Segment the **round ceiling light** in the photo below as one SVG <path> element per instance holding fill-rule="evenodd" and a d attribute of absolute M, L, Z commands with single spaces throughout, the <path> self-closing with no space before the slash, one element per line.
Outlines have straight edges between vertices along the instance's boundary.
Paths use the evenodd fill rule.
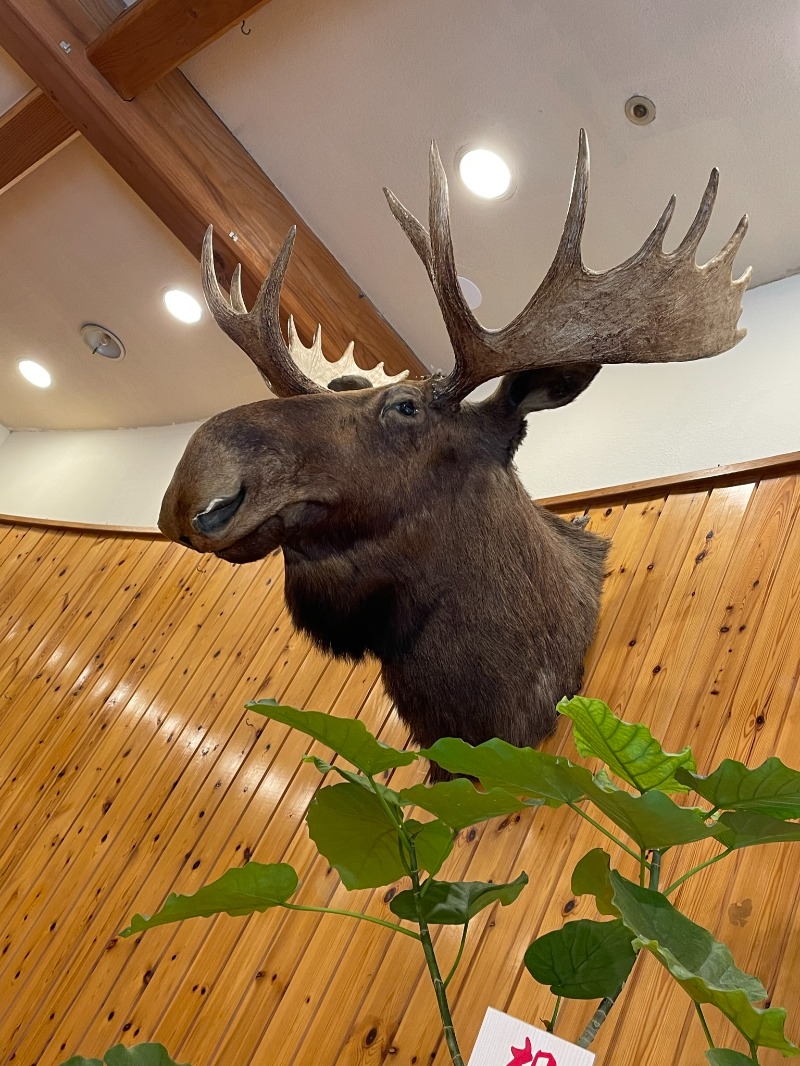
<path fill-rule="evenodd" d="M 18 362 L 19 370 L 23 377 L 30 383 L 39 388 L 46 388 L 50 386 L 52 381 L 50 373 L 40 364 L 32 360 L 24 359 Z"/>
<path fill-rule="evenodd" d="M 182 322 L 189 324 L 198 322 L 202 315 L 202 308 L 198 301 L 187 292 L 177 289 L 172 289 L 165 292 L 163 298 L 168 311 L 176 318 Z"/>
<path fill-rule="evenodd" d="M 512 184 L 512 174 L 508 165 L 499 155 L 485 148 L 465 150 L 457 160 L 460 177 L 469 190 L 484 199 L 498 199 L 508 194 Z"/>
<path fill-rule="evenodd" d="M 80 330 L 82 338 L 88 347 L 92 350 L 93 354 L 97 354 L 111 360 L 121 359 L 125 354 L 125 349 L 120 339 L 108 329 L 95 323 L 85 323 Z"/>

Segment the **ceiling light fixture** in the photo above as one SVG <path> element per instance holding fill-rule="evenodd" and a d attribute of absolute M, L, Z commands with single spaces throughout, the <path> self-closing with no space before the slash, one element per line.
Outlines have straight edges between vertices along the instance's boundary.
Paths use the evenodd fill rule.
<path fill-rule="evenodd" d="M 20 372 L 25 379 L 30 383 L 39 388 L 45 388 L 50 387 L 52 380 L 50 373 L 42 365 L 32 360 L 24 359 L 19 361 L 18 366 Z"/>
<path fill-rule="evenodd" d="M 120 360 L 125 354 L 125 349 L 120 339 L 108 329 L 95 323 L 85 323 L 80 330 L 81 337 L 92 352 L 111 360 Z"/>
<path fill-rule="evenodd" d="M 508 165 L 499 155 L 485 148 L 463 150 L 457 158 L 458 171 L 462 180 L 469 190 L 484 199 L 497 199 L 509 195 L 512 190 L 512 173 Z"/>
<path fill-rule="evenodd" d="M 625 113 L 630 122 L 637 125 L 645 125 L 651 123 L 656 118 L 656 110 L 653 101 L 643 96 L 637 95 L 631 97 L 626 101 L 625 108 Z"/>
<path fill-rule="evenodd" d="M 195 298 L 185 291 L 177 289 L 172 289 L 164 292 L 163 299 L 168 311 L 176 318 L 182 322 L 189 324 L 198 322 L 202 315 L 202 309 L 200 304 Z"/>

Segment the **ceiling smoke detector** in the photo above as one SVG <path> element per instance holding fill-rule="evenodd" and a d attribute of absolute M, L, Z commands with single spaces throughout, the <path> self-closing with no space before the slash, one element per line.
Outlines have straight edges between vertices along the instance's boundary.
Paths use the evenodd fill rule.
<path fill-rule="evenodd" d="M 120 339 L 112 332 L 103 326 L 93 323 L 86 323 L 81 327 L 80 332 L 83 341 L 94 353 L 111 360 L 118 360 L 124 357 L 125 349 Z"/>
<path fill-rule="evenodd" d="M 646 97 L 637 95 L 631 97 L 626 101 L 625 108 L 625 113 L 630 122 L 637 125 L 646 125 L 652 122 L 656 116 L 656 110 L 653 101 Z"/>

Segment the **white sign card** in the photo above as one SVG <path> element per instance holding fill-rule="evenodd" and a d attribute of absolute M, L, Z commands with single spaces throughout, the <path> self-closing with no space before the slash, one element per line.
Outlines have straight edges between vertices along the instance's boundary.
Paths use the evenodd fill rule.
<path fill-rule="evenodd" d="M 588 1051 L 490 1007 L 486 1014 L 470 1059 L 468 1066 L 592 1066 L 596 1056 Z"/>

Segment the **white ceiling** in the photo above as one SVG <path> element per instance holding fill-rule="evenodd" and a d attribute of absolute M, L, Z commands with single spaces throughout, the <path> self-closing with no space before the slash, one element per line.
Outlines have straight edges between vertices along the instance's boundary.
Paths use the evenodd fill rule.
<path fill-rule="evenodd" d="M 479 318 L 499 326 L 522 306 L 548 267 L 562 224 L 580 126 L 587 127 L 592 149 L 592 196 L 584 248 L 586 264 L 599 270 L 620 261 L 638 247 L 673 191 L 679 195 L 673 230 L 675 243 L 693 216 L 712 164 L 721 167 L 722 183 L 714 219 L 700 252 L 708 257 L 721 246 L 745 210 L 752 224 L 738 266 L 753 264 L 757 284 L 800 270 L 800 212 L 796 209 L 800 144 L 794 125 L 800 91 L 800 9 L 795 0 L 758 5 L 742 0 L 538 0 L 273 0 L 253 17 L 190 61 L 183 70 L 425 363 L 445 368 L 453 360 L 425 274 L 386 207 L 380 187 L 388 184 L 414 212 L 425 216 L 428 142 L 436 138 L 451 179 L 456 151 L 475 142 L 498 148 L 517 170 L 517 192 L 501 203 L 479 202 L 450 180 L 458 267 L 485 293 Z M 0 245 L 3 249 L 3 339 L 0 348 L 0 424 L 49 428 L 136 425 L 195 420 L 229 405 L 264 395 L 258 374 L 209 322 L 183 327 L 166 317 L 159 300 L 166 284 L 197 288 L 197 265 L 85 143 L 75 142 L 0 198 Z M 78 339 L 78 327 L 91 319 L 119 332 L 129 351 L 120 365 L 94 358 Z M 17 380 L 16 359 L 37 356 L 54 371 L 55 385 L 44 394 Z M 635 127 L 624 118 L 624 102 L 636 92 L 654 99 L 658 118 L 648 127 Z M 0 63 L 0 108 L 26 91 Z"/>

